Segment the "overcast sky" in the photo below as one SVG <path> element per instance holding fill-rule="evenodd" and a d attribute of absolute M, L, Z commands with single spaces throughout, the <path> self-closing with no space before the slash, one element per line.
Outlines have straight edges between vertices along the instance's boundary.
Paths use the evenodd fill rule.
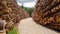
<path fill-rule="evenodd" d="M 36 0 L 17 0 L 18 5 L 22 5 L 22 3 L 24 7 L 34 7 L 36 3 Z"/>
<path fill-rule="evenodd" d="M 17 0 L 17 2 L 23 3 L 30 2 L 35 2 L 37 0 Z"/>

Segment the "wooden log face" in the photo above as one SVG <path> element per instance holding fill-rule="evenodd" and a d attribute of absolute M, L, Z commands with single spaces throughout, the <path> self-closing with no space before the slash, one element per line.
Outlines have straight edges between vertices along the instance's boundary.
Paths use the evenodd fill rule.
<path fill-rule="evenodd" d="M 0 30 L 0 34 L 6 34 L 6 30 Z"/>
<path fill-rule="evenodd" d="M 0 30 L 4 30 L 5 28 L 6 23 L 5 20 L 0 20 Z"/>
<path fill-rule="evenodd" d="M 47 27 L 52 29 L 60 31 L 60 0 L 38 0 L 36 4 L 35 10 L 32 15 L 33 20 L 37 22 L 37 23 Z"/>
<path fill-rule="evenodd" d="M 6 21 L 4 20 L 0 20 L 0 34 L 6 34 L 5 25 L 6 25 Z"/>

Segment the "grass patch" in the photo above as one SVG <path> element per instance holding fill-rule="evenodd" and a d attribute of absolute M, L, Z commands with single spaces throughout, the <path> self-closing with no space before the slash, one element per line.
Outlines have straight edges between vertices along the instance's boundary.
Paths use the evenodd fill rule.
<path fill-rule="evenodd" d="M 13 30 L 9 31 L 9 33 L 7 34 L 18 34 L 16 26 L 15 28 L 14 26 Z"/>

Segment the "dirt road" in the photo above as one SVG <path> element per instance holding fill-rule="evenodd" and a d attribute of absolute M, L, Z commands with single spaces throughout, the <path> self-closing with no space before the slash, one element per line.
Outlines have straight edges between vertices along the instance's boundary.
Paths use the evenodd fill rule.
<path fill-rule="evenodd" d="M 19 34 L 60 34 L 60 33 L 53 31 L 44 27 L 40 25 L 36 24 L 36 22 L 34 22 L 32 18 L 27 18 L 22 20 L 21 20 L 18 26 Z"/>

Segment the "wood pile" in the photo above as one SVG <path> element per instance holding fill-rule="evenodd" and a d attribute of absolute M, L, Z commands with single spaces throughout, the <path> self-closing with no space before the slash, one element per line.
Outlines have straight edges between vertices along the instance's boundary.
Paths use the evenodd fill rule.
<path fill-rule="evenodd" d="M 38 0 L 36 4 L 35 9 L 32 15 L 33 20 L 37 22 L 37 23 L 47 27 L 49 28 L 60 32 L 60 0 Z"/>
<path fill-rule="evenodd" d="M 29 16 L 29 14 L 25 11 L 17 4 L 16 0 L 0 0 L 0 20 L 4 20 L 8 23 L 6 24 L 5 29 L 9 30 L 13 28 L 13 26 L 14 26 L 22 19 L 28 18 Z M 0 21 L 0 22 L 1 22 L 2 21 Z"/>

